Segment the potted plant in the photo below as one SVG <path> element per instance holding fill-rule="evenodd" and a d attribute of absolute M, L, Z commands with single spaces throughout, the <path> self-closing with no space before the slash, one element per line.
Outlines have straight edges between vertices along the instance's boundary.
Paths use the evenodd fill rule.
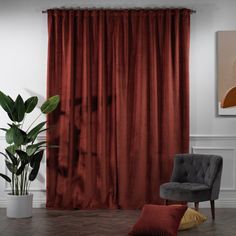
<path fill-rule="evenodd" d="M 15 101 L 9 96 L 0 91 L 0 105 L 7 114 L 11 121 L 6 127 L 0 129 L 5 132 L 5 138 L 8 145 L 5 149 L 5 152 L 0 152 L 0 153 L 5 159 L 6 166 L 10 174 L 8 175 L 0 173 L 1 177 L 11 184 L 11 191 L 7 196 L 7 216 L 11 218 L 24 218 L 32 216 L 32 207 L 33 195 L 29 193 L 30 183 L 36 179 L 44 153 L 44 151 L 47 145 L 46 141 L 38 142 L 37 138 L 39 134 L 47 130 L 49 127 L 45 128 L 46 121 L 35 124 L 36 122 L 41 115 L 51 113 L 58 105 L 61 98 L 57 95 L 49 98 L 44 102 L 40 108 L 40 113 L 32 123 L 27 127 L 25 127 L 24 122 L 26 117 L 29 113 L 33 112 L 38 103 L 38 99 L 36 96 L 30 97 L 25 102 L 19 94 L 15 100 Z"/>

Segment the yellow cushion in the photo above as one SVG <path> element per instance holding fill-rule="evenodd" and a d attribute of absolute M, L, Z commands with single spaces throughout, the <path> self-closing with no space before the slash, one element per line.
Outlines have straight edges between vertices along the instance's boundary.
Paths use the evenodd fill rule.
<path fill-rule="evenodd" d="M 189 207 L 185 213 L 182 218 L 179 226 L 179 230 L 184 230 L 192 228 L 201 224 L 208 219 L 205 216 L 198 212 L 190 208 Z"/>

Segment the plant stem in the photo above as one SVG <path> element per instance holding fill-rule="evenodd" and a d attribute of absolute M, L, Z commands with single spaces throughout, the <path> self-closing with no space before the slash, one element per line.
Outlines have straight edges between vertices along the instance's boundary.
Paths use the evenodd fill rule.
<path fill-rule="evenodd" d="M 26 190 L 27 182 L 27 173 L 25 173 L 25 177 L 24 188 L 24 194 L 27 194 L 27 188 Z"/>
<path fill-rule="evenodd" d="M 24 184 L 23 188 L 24 190 L 24 194 L 27 194 L 27 177 L 29 165 L 27 165 L 25 172 L 24 180 Z"/>
<path fill-rule="evenodd" d="M 15 174 L 15 195 L 17 195 L 17 178 Z"/>
<path fill-rule="evenodd" d="M 25 114 L 22 122 L 20 128 L 23 129 L 23 127 L 25 119 Z"/>
<path fill-rule="evenodd" d="M 12 195 L 14 195 L 14 177 L 15 179 L 14 175 L 13 170 L 12 173 Z"/>
<path fill-rule="evenodd" d="M 23 191 L 24 181 L 24 172 L 26 171 L 23 171 L 21 175 L 21 179 L 20 190 L 20 194 L 23 195 Z"/>
<path fill-rule="evenodd" d="M 31 181 L 28 181 L 27 189 L 27 193 L 25 194 L 28 194 L 28 190 L 30 187 L 30 185 Z"/>
<path fill-rule="evenodd" d="M 43 113 L 40 113 L 31 124 L 28 128 L 26 132 L 30 131 L 29 130 L 32 126 L 42 114 Z"/>
<path fill-rule="evenodd" d="M 17 195 L 21 194 L 19 192 L 19 179 L 17 175 L 16 176 L 16 195 Z"/>

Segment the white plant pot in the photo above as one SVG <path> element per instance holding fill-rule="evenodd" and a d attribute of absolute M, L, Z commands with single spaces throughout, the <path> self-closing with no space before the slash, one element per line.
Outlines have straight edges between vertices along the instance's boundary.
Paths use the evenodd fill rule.
<path fill-rule="evenodd" d="M 12 218 L 25 218 L 32 217 L 32 210 L 33 194 L 23 195 L 16 195 L 8 194 L 7 197 L 7 217 Z"/>

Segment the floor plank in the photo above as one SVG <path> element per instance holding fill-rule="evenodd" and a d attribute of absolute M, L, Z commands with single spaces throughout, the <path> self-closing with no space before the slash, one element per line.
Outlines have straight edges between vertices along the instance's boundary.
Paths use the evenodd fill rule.
<path fill-rule="evenodd" d="M 55 236 L 103 236 L 120 236 L 127 235 L 130 229 L 137 219 L 141 211 L 123 210 L 100 210 L 78 211 L 58 211 L 42 209 L 33 209 L 33 217 L 28 219 L 10 219 L 6 218 L 6 209 L 0 209 L 0 236 Z M 187 231 L 183 231 L 178 234 L 178 236 L 195 236 L 199 235 L 210 236 L 230 236 L 236 234 L 236 225 L 235 221 L 236 215 L 236 209 L 216 209 L 216 220 L 213 222 L 210 215 L 210 209 L 201 209 L 199 210 L 209 218 L 205 223 L 198 227 Z"/>

